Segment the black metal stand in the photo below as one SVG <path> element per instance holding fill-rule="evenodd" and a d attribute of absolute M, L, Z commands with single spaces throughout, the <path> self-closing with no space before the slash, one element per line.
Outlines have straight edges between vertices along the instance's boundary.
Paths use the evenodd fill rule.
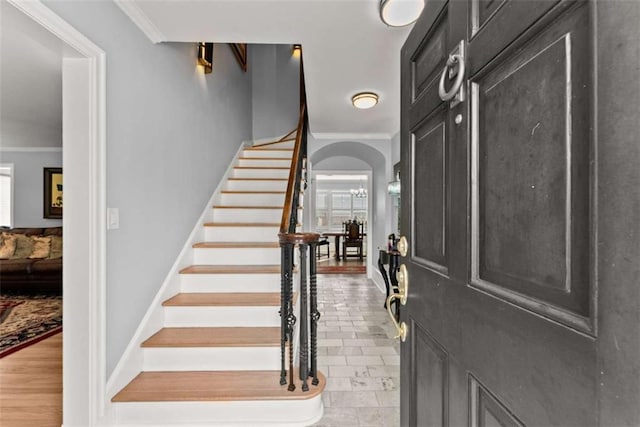
<path fill-rule="evenodd" d="M 398 293 L 397 289 L 398 285 L 397 276 L 396 276 L 399 266 L 399 252 L 394 250 L 390 251 L 380 250 L 379 252 L 378 267 L 385 283 L 386 291 L 386 298 L 383 307 L 387 309 L 387 304 L 386 302 L 392 290 L 396 293 Z M 394 299 L 392 310 L 397 318 L 399 318 L 399 299 Z M 386 271 L 385 264 L 389 264 L 389 272 Z"/>

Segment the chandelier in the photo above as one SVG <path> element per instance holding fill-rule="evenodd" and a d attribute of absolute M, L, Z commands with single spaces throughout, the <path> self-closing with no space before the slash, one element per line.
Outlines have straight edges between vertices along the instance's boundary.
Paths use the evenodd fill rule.
<path fill-rule="evenodd" d="M 350 192 L 354 197 L 359 198 L 363 198 L 367 197 L 367 191 L 362 185 L 357 189 L 351 189 Z"/>

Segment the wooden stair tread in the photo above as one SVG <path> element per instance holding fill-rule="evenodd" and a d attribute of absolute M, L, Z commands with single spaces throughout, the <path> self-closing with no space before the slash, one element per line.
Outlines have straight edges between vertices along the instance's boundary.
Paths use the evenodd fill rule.
<path fill-rule="evenodd" d="M 159 347 L 165 348 L 168 347 L 174 348 L 193 347 L 271 347 L 280 345 L 280 327 L 170 327 L 161 329 L 141 344 L 142 348 Z"/>
<path fill-rule="evenodd" d="M 278 242 L 201 242 L 193 245 L 193 248 L 279 248 L 280 246 Z"/>
<path fill-rule="evenodd" d="M 213 208 L 224 209 L 283 209 L 283 206 L 253 206 L 233 205 L 214 205 Z"/>
<path fill-rule="evenodd" d="M 266 170 L 288 170 L 291 168 L 289 167 L 269 166 L 234 166 L 234 169 L 248 169 L 255 170 L 253 169 Z"/>
<path fill-rule="evenodd" d="M 280 292 L 239 292 L 237 293 L 180 293 L 163 302 L 162 306 L 194 306 L 198 307 L 205 306 L 258 306 L 262 307 L 269 306 L 274 306 L 278 307 L 280 304 Z"/>
<path fill-rule="evenodd" d="M 204 224 L 205 227 L 279 227 L 281 223 L 260 223 L 238 222 L 209 222 Z"/>
<path fill-rule="evenodd" d="M 231 177 L 226 179 L 233 181 L 288 181 L 288 178 L 278 178 L 258 177 L 253 177 L 239 178 Z"/>
<path fill-rule="evenodd" d="M 279 248 L 280 244 L 277 242 L 263 242 L 265 241 L 257 242 L 232 241 L 228 242 L 201 242 L 193 244 L 193 248 Z"/>
<path fill-rule="evenodd" d="M 294 149 L 292 148 L 272 148 L 257 146 L 253 147 L 249 147 L 244 149 L 245 150 L 258 151 L 294 151 Z"/>
<path fill-rule="evenodd" d="M 191 265 L 180 270 L 180 274 L 280 274 L 281 270 L 281 265 Z"/>
<path fill-rule="evenodd" d="M 186 371 L 166 372 L 142 372 L 112 398 L 112 402 L 156 402 L 179 401 L 220 401 L 275 400 L 304 400 L 318 396 L 325 388 L 326 380 L 322 373 L 318 372 L 319 385 L 315 386 L 311 385 L 311 379 L 308 380 L 309 388 L 308 392 L 302 392 L 302 385 L 298 373 L 294 372 L 296 387 L 295 391 L 289 393 L 286 383 L 283 387 L 279 382 L 280 376 L 280 371 Z"/>
<path fill-rule="evenodd" d="M 292 157 L 248 157 L 242 156 L 238 158 L 241 160 L 258 160 L 262 161 L 264 160 L 271 161 L 269 160 L 284 161 L 290 161 Z"/>
<path fill-rule="evenodd" d="M 286 194 L 286 191 L 265 191 L 249 190 L 243 191 L 245 190 L 223 190 L 222 189 L 221 194 Z"/>

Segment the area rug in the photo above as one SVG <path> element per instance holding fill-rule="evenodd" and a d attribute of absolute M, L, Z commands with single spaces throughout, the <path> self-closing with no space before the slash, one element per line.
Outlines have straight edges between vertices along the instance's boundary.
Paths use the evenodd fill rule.
<path fill-rule="evenodd" d="M 317 274 L 366 274 L 366 266 L 362 265 L 355 266 L 333 265 L 326 265 L 328 266 L 321 265 L 317 265 Z"/>
<path fill-rule="evenodd" d="M 36 295 L 0 295 L 0 359 L 12 353 L 44 339 L 62 331 L 62 297 L 58 296 Z"/>

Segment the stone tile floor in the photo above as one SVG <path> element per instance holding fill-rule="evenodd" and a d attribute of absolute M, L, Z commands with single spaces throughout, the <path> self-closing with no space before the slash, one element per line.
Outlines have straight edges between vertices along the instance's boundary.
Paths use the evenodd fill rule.
<path fill-rule="evenodd" d="M 364 427 L 400 426 L 399 407 L 399 341 L 393 339 L 395 331 L 386 311 L 383 307 L 384 296 L 372 281 L 361 275 L 318 275 L 318 298 L 321 317 L 319 322 L 318 367 L 327 376 L 327 386 L 323 394 L 325 410 L 323 418 L 313 426 Z"/>

